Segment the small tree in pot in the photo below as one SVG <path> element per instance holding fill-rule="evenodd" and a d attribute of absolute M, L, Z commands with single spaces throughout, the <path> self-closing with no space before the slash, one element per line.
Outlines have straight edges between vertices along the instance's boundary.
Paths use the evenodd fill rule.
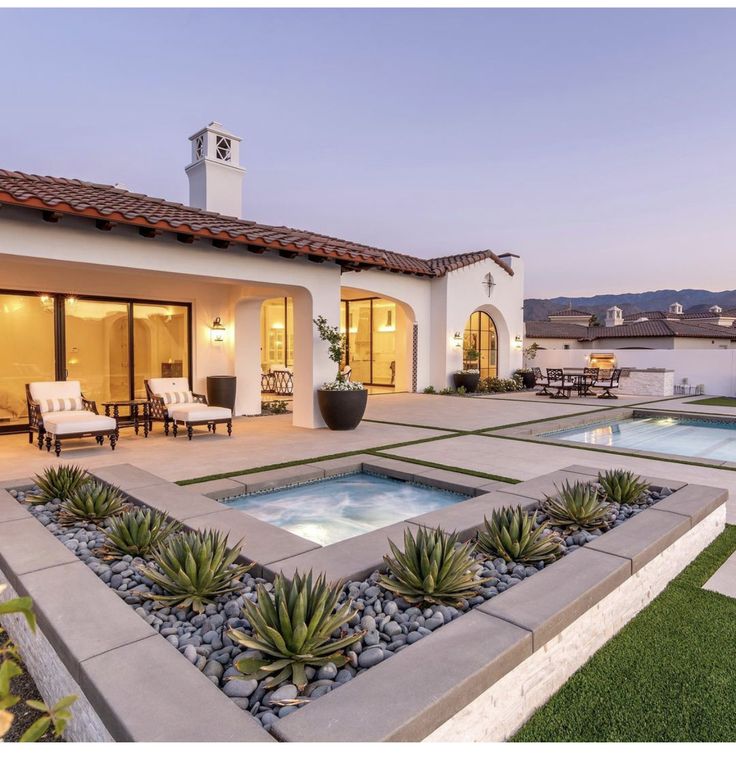
<path fill-rule="evenodd" d="M 519 374 L 525 388 L 532 389 L 535 385 L 535 379 L 533 371 L 528 366 L 528 362 L 534 359 L 540 347 L 538 343 L 533 342 L 524 349 L 523 348 L 524 368 L 515 372 Z"/>
<path fill-rule="evenodd" d="M 313 320 L 321 340 L 327 343 L 329 358 L 337 364 L 337 373 L 334 381 L 324 383 L 317 392 L 320 411 L 327 426 L 333 430 L 350 430 L 356 428 L 362 419 L 367 403 L 367 391 L 360 382 L 352 382 L 344 378 L 341 370 L 345 354 L 345 337 L 338 328 L 328 325 L 326 318 L 320 315 Z"/>
<path fill-rule="evenodd" d="M 453 379 L 456 389 L 464 388 L 466 392 L 473 392 L 477 391 L 480 378 L 480 373 L 478 367 L 479 352 L 474 346 L 470 345 L 466 342 L 463 353 L 463 369 L 453 374 Z"/>

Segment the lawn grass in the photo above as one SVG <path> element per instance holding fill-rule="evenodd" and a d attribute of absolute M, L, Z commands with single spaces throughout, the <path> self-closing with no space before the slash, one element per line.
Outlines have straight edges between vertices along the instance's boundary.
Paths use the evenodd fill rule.
<path fill-rule="evenodd" d="M 522 741 L 736 741 L 736 670 L 734 664 L 736 645 L 736 600 L 702 589 L 702 585 L 736 548 L 736 526 L 730 526 L 670 583 L 663 593 L 629 623 L 568 681 L 553 698 L 532 717 L 512 740 Z"/>
<path fill-rule="evenodd" d="M 700 399 L 686 402 L 686 403 L 696 405 L 717 406 L 736 407 L 736 398 L 722 396 L 710 398 Z"/>

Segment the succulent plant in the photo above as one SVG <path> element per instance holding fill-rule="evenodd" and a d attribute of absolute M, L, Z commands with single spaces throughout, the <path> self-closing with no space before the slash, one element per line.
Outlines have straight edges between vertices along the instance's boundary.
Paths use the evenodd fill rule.
<path fill-rule="evenodd" d="M 467 544 L 457 544 L 457 534 L 446 535 L 440 528 L 432 529 L 420 527 L 415 538 L 408 528 L 404 534 L 404 550 L 402 551 L 389 539 L 389 544 L 393 556 L 385 555 L 384 560 L 389 570 L 389 575 L 379 575 L 379 585 L 413 604 L 426 605 L 438 604 L 460 606 L 463 600 L 475 596 L 480 583 L 476 568 L 476 562 L 470 553 L 471 547 Z"/>
<path fill-rule="evenodd" d="M 476 545 L 478 550 L 490 557 L 523 564 L 550 563 L 559 558 L 563 552 L 563 542 L 557 534 L 547 529 L 546 525 L 537 525 L 536 512 L 531 513 L 519 506 L 502 508 L 493 512 L 490 521 L 484 516 L 484 528 L 477 533 Z"/>
<path fill-rule="evenodd" d="M 109 556 L 116 557 L 127 555 L 135 557 L 149 557 L 153 549 L 157 547 L 172 534 L 177 526 L 172 522 L 167 522 L 167 514 L 144 508 L 136 508 L 112 517 L 105 531 L 107 544 L 106 551 Z"/>
<path fill-rule="evenodd" d="M 260 652 L 264 656 L 257 658 L 245 658 L 236 662 L 235 667 L 247 678 L 262 679 L 269 676 L 274 677 L 264 687 L 271 689 L 290 677 L 300 691 L 307 685 L 305 666 L 319 667 L 329 663 L 341 665 L 348 659 L 341 651 L 363 638 L 363 632 L 337 638 L 332 637 L 334 632 L 352 619 L 356 614 L 349 602 L 338 606 L 342 583 L 328 583 L 323 574 L 313 580 L 311 570 L 307 576 L 300 576 L 298 571 L 290 581 L 281 574 L 274 579 L 273 598 L 261 583 L 257 587 L 257 604 L 245 598 L 244 614 L 252 629 L 252 634 L 240 629 L 232 629 L 227 633 L 234 642 L 246 648 Z"/>
<path fill-rule="evenodd" d="M 67 523 L 77 521 L 82 521 L 98 523 L 123 511 L 127 505 L 120 490 L 112 486 L 97 481 L 89 480 L 76 489 L 61 505 L 60 521 Z"/>
<path fill-rule="evenodd" d="M 607 470 L 599 474 L 598 482 L 608 500 L 621 504 L 636 504 L 643 500 L 649 487 L 649 483 L 643 480 L 632 472 L 620 469 L 621 470 Z"/>
<path fill-rule="evenodd" d="M 608 504 L 602 501 L 595 485 L 587 482 L 565 482 L 553 496 L 545 496 L 545 500 L 542 505 L 542 511 L 548 516 L 548 525 L 560 527 L 571 532 L 603 528 L 610 522 L 610 508 Z"/>
<path fill-rule="evenodd" d="M 139 571 L 162 589 L 162 594 L 146 594 L 148 598 L 170 605 L 174 604 L 182 608 L 190 607 L 197 613 L 202 612 L 206 604 L 231 590 L 235 584 L 253 565 L 236 564 L 242 541 L 238 542 L 232 549 L 227 548 L 228 536 L 213 530 L 182 532 L 171 536 L 151 551 L 151 557 L 159 567 L 140 567 Z"/>
<path fill-rule="evenodd" d="M 81 486 L 89 481 L 88 473 L 79 467 L 68 465 L 62 465 L 57 467 L 48 468 L 44 470 L 43 474 L 33 478 L 33 483 L 40 492 L 32 494 L 26 499 L 30 504 L 44 504 L 57 499 L 65 500 Z"/>

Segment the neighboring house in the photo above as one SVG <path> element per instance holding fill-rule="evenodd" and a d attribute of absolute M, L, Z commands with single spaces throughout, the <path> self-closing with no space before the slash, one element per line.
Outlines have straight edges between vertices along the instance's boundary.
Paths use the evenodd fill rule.
<path fill-rule="evenodd" d="M 578 321 L 571 318 L 560 319 L 560 315 L 565 313 L 552 314 L 547 321 L 530 321 L 525 324 L 525 336 L 527 345 L 536 342 L 540 349 L 587 349 L 591 350 L 640 349 L 679 349 L 736 348 L 736 309 L 725 310 L 715 306 L 705 312 L 684 313 L 681 305 L 677 303 L 671 305 L 668 312 L 644 312 L 625 316 L 617 305 L 608 309 L 604 326 L 584 326 L 584 315 L 589 319 L 592 315 L 581 311 Z"/>
<path fill-rule="evenodd" d="M 399 391 L 414 391 L 430 384 L 443 388 L 463 362 L 463 345 L 477 346 L 482 376 L 508 376 L 521 365 L 523 266 L 517 255 L 497 255 L 487 250 L 427 260 L 282 226 L 271 226 L 241 219 L 243 170 L 239 162 L 239 138 L 213 122 L 191 137 L 192 160 L 188 167 L 190 206 L 134 193 L 121 187 L 0 170 L 0 430 L 19 430 L 25 422 L 24 384 L 32 380 L 79 378 L 86 396 L 99 401 L 127 399 L 143 395 L 143 379 L 154 376 L 189 376 L 194 390 L 204 392 L 207 375 L 234 374 L 238 379 L 236 414 L 260 413 L 262 374 L 285 367 L 293 372 L 294 424 L 307 427 L 323 426 L 313 390 L 336 374 L 311 320 L 319 314 L 345 331 L 353 379 Z"/>

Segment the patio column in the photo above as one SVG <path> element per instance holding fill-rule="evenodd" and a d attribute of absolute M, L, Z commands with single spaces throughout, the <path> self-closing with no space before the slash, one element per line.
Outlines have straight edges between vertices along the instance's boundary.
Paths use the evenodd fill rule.
<path fill-rule="evenodd" d="M 235 307 L 234 365 L 237 378 L 237 389 L 235 415 L 251 415 L 260 413 L 261 405 L 261 342 L 260 338 L 261 322 L 261 308 L 263 299 L 246 299 L 237 303 Z"/>
<path fill-rule="evenodd" d="M 312 320 L 319 315 L 325 316 L 329 324 L 339 326 L 339 288 L 334 287 L 334 283 L 326 282 L 324 286 L 316 287 L 309 291 L 303 290 L 294 295 L 294 340 L 295 356 L 293 418 L 293 424 L 300 427 L 313 428 L 326 427 L 318 408 L 316 391 L 322 383 L 335 378 L 337 367 L 327 356 L 327 345 L 320 340 Z"/>

